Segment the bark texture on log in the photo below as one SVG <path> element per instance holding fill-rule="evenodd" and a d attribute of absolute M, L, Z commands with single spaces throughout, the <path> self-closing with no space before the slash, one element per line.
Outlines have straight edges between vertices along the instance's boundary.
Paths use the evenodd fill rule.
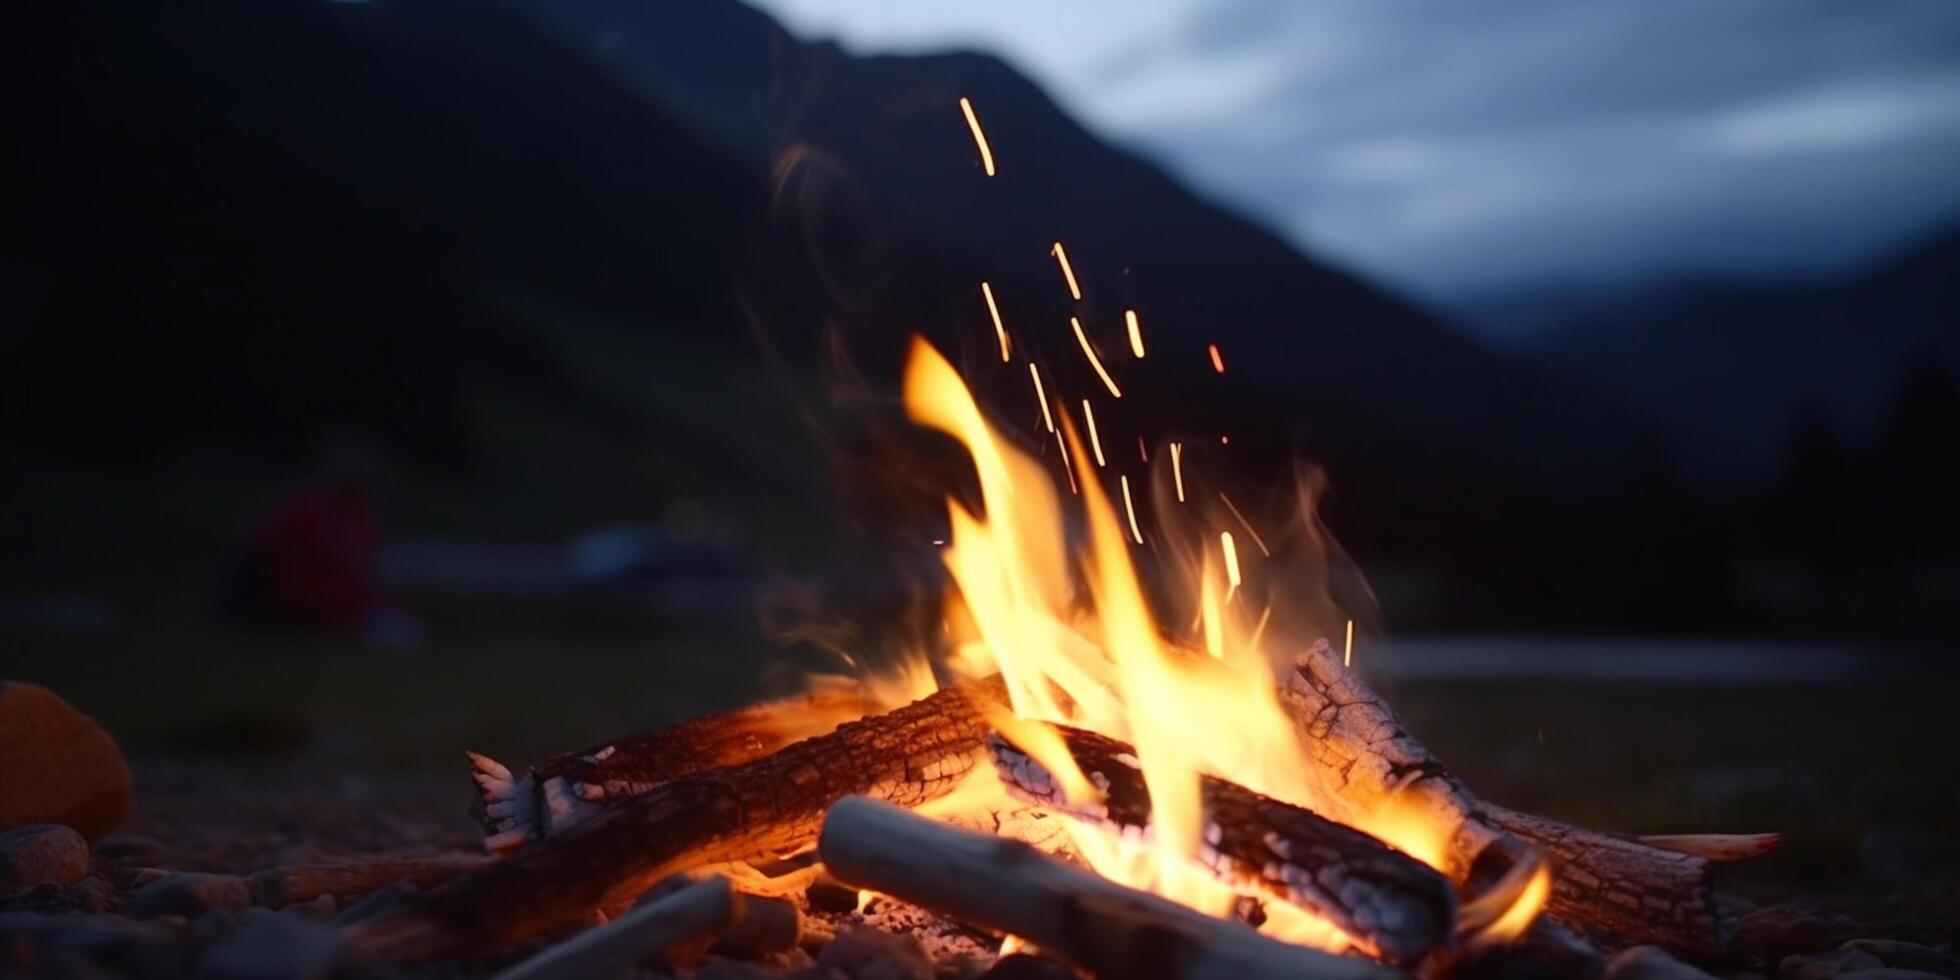
<path fill-rule="evenodd" d="M 1480 800 L 1451 775 L 1406 729 L 1385 702 L 1343 667 L 1340 654 L 1323 642 L 1303 654 L 1282 678 L 1281 701 L 1296 723 L 1322 789 L 1346 822 L 1386 808 L 1407 808 L 1447 828 L 1447 871 L 1458 883 L 1474 881 L 1502 872 L 1521 857 L 1523 843 L 1542 848 L 1553 854 L 1554 885 L 1548 907 L 1551 915 L 1584 932 L 1630 944 L 1651 944 L 1693 954 L 1718 954 L 1726 948 L 1727 932 L 1714 903 L 1706 859 L 1491 806 Z"/>
<path fill-rule="evenodd" d="M 871 800 L 853 797 L 833 806 L 818 848 L 828 868 L 841 879 L 982 926 L 1015 935 L 1100 977 L 1155 977 L 1161 980 L 1258 980 L 1262 978 L 1303 978 L 1307 980 L 1390 980 L 1404 975 L 1368 960 L 1338 956 L 1270 939 L 1239 923 L 1209 916 L 1166 899 L 1126 888 L 1092 872 L 1056 861 L 1021 843 L 954 828 Z"/>
<path fill-rule="evenodd" d="M 795 696 L 692 719 L 560 755 L 531 767 L 522 776 L 480 753 L 466 753 L 479 789 L 478 816 L 486 831 L 505 848 L 563 830 L 618 799 L 641 794 L 661 784 L 759 758 L 795 742 L 835 730 L 840 724 L 865 716 L 871 705 L 857 688 L 830 687 Z"/>
<path fill-rule="evenodd" d="M 894 711 L 857 721 L 750 762 L 668 782 L 642 795 L 622 800 L 594 817 L 430 894 L 421 904 L 350 926 L 348 941 L 374 955 L 398 959 L 426 959 L 509 942 L 576 923 L 594 909 L 621 906 L 662 877 L 690 867 L 788 852 L 814 843 L 826 809 L 843 796 L 861 794 L 914 807 L 950 790 L 978 761 L 987 727 L 982 706 L 1004 702 L 1004 686 L 996 679 L 952 688 Z"/>
<path fill-rule="evenodd" d="M 1221 779 L 1204 776 L 1200 787 L 1204 816 L 1202 859 L 1225 883 L 1300 907 L 1335 924 L 1367 953 L 1398 963 L 1410 963 L 1452 943 L 1456 917 L 1456 896 L 1451 883 L 1435 871 L 1365 833 Z M 998 770 L 1009 791 L 1125 835 L 1152 833 L 1152 800 L 1131 745 L 1089 731 L 1056 725 L 1066 747 L 1088 779 L 1102 791 L 1101 801 L 1067 801 L 1044 766 L 998 733 L 988 740 Z"/>
<path fill-rule="evenodd" d="M 451 854 L 426 857 L 394 858 L 336 864 L 282 866 L 254 873 L 246 879 L 256 903 L 273 908 L 330 895 L 343 904 L 395 883 L 405 881 L 425 890 L 483 867 L 492 859 L 474 854 Z"/>

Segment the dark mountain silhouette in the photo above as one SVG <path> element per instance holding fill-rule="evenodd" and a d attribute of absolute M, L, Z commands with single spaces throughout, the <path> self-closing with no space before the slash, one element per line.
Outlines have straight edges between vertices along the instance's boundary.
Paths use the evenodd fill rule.
<path fill-rule="evenodd" d="M 1841 282 L 1682 286 L 1569 311 L 1528 348 L 1543 366 L 1623 401 L 1667 429 L 1681 448 L 1682 462 L 1693 477 L 1732 484 L 1760 483 L 1774 474 L 1806 411 L 1851 443 L 1869 443 L 1877 436 L 1896 393 L 1921 361 L 1960 368 L 1960 329 L 1955 329 L 1954 311 L 1960 308 L 1960 229 L 1952 229 Z M 1536 315 L 1541 322 L 1555 319 L 1541 306 Z M 1815 444 L 1816 431 L 1802 437 Z"/>

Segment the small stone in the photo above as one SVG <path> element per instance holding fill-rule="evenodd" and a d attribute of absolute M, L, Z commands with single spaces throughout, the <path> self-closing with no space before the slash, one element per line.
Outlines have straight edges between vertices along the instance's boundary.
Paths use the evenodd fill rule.
<path fill-rule="evenodd" d="M 87 838 L 100 837 L 121 824 L 129 814 L 133 792 L 129 770 L 115 741 L 101 727 L 45 687 L 14 681 L 0 681 L 0 830 L 47 823 L 66 825 Z"/>
<path fill-rule="evenodd" d="M 94 841 L 93 848 L 95 855 L 116 864 L 144 866 L 166 865 L 172 863 L 176 857 L 172 848 L 153 837 L 141 834 L 126 832 L 117 832 L 102 837 Z"/>
<path fill-rule="evenodd" d="M 909 934 L 895 934 L 872 928 L 856 927 L 841 932 L 817 957 L 821 966 L 841 971 L 856 980 L 934 980 L 934 968 L 917 938 Z"/>
<path fill-rule="evenodd" d="M 334 920 L 337 912 L 336 900 L 332 894 L 322 894 L 308 901 L 290 903 L 278 910 L 283 914 L 295 915 L 315 921 L 326 922 Z"/>
<path fill-rule="evenodd" d="M 717 956 L 710 956 L 694 974 L 694 980 L 771 980 L 776 974 L 753 964 Z"/>
<path fill-rule="evenodd" d="M 197 975 L 208 980 L 314 980 L 329 975 L 342 951 L 333 927 L 292 915 L 269 913 L 255 909 L 242 916 L 239 930 L 213 945 L 199 961 Z"/>
<path fill-rule="evenodd" d="M 137 890 L 125 905 L 125 913 L 134 918 L 147 918 L 154 915 L 177 914 L 195 918 L 213 910 L 240 909 L 251 905 L 251 892 L 245 880 L 238 876 L 218 874 L 180 873 L 157 880 Z"/>
<path fill-rule="evenodd" d="M 1606 973 L 1608 980 L 1714 980 L 1709 974 L 1697 968 L 1680 962 L 1665 950 L 1654 946 L 1634 946 L 1615 953 L 1607 962 Z"/>
<path fill-rule="evenodd" d="M 1960 978 L 1960 959 L 1933 947 L 1898 940 L 1876 939 L 1857 939 L 1844 944 L 1843 949 L 1854 949 L 1874 955 L 1888 968 L 1921 971 L 1951 978 Z"/>
<path fill-rule="evenodd" d="M 53 824 L 42 824 L 17 828 L 0 834 L 0 895 L 43 885 L 67 886 L 88 876 L 90 866 L 88 845 L 81 835 L 69 827 Z"/>
<path fill-rule="evenodd" d="M 375 891 L 339 912 L 334 921 L 341 926 L 364 920 L 408 904 L 420 896 L 421 890 L 408 881 L 399 881 Z"/>
<path fill-rule="evenodd" d="M 859 901 L 859 891 L 824 873 L 817 876 L 806 889 L 806 898 L 812 908 L 822 911 L 844 913 L 855 911 Z"/>
<path fill-rule="evenodd" d="M 124 901 L 122 893 L 102 877 L 89 876 L 63 889 L 63 900 L 79 912 L 104 913 L 119 911 Z"/>
<path fill-rule="evenodd" d="M 1067 964 L 1048 956 L 1023 953 L 1015 953 L 997 959 L 986 971 L 980 974 L 980 980 L 1078 980 L 1078 973 Z"/>
<path fill-rule="evenodd" d="M 1732 950 L 1749 958 L 1766 963 L 1777 963 L 1787 957 L 1831 948 L 1860 934 L 1862 926 L 1844 915 L 1821 916 L 1779 906 L 1772 906 L 1744 914 L 1736 920 Z"/>
<path fill-rule="evenodd" d="M 1793 980 L 1828 980 L 1850 972 L 1883 968 L 1884 964 L 1875 956 L 1870 953 L 1855 949 L 1842 949 L 1829 952 L 1787 956 L 1779 964 L 1780 974 Z"/>
<path fill-rule="evenodd" d="M 744 894 L 739 900 L 740 914 L 733 924 L 716 939 L 709 949 L 711 953 L 749 959 L 794 948 L 798 940 L 800 916 L 796 907 L 786 900 Z"/>

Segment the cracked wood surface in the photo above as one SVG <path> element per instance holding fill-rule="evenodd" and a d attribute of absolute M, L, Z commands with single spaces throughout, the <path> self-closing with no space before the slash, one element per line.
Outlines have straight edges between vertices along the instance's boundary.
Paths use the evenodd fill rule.
<path fill-rule="evenodd" d="M 1450 882 L 1432 869 L 1363 832 L 1216 777 L 1200 778 L 1204 825 L 1200 858 L 1221 880 L 1236 888 L 1297 906 L 1338 926 L 1365 952 L 1398 963 L 1411 963 L 1452 943 L 1456 914 L 1455 894 Z M 1131 837 L 1152 833 L 1152 802 L 1132 746 L 1086 730 L 1056 725 L 1068 750 L 1089 780 L 1103 792 L 1100 801 L 1066 801 L 1048 770 L 1001 735 L 989 736 L 988 745 L 1004 784 L 1017 795 Z"/>
<path fill-rule="evenodd" d="M 1409 733 L 1386 703 L 1342 666 L 1340 654 L 1323 642 L 1304 653 L 1282 677 L 1281 703 L 1295 720 L 1321 788 L 1345 820 L 1390 808 L 1407 808 L 1447 828 L 1446 871 L 1461 884 L 1499 873 L 1522 857 L 1524 843 L 1543 849 L 1553 856 L 1554 888 L 1547 908 L 1552 916 L 1584 932 L 1628 944 L 1652 944 L 1687 953 L 1714 954 L 1726 950 L 1727 932 L 1714 903 L 1706 859 L 1497 807 L 1481 801 L 1457 780 Z"/>
<path fill-rule="evenodd" d="M 947 792 L 978 762 L 987 727 L 982 706 L 1005 701 L 1004 685 L 994 679 L 954 687 L 894 711 L 853 722 L 748 762 L 665 783 L 644 794 L 620 800 L 593 817 L 429 894 L 422 903 L 348 927 L 345 934 L 352 945 L 378 957 L 409 960 L 437 958 L 500 945 L 578 923 L 597 909 L 621 907 L 665 875 L 702 865 L 786 852 L 814 844 L 828 806 L 846 795 L 865 795 L 903 806 L 918 806 Z"/>

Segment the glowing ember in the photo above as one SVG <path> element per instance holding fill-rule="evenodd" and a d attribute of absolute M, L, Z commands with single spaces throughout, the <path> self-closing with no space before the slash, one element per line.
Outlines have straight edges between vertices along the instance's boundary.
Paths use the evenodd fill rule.
<path fill-rule="evenodd" d="M 1119 479 L 1130 530 L 1136 543 L 1143 544 L 1143 538 L 1137 520 L 1128 481 L 1126 475 L 1121 475 Z"/>
<path fill-rule="evenodd" d="M 1071 297 L 1078 301 L 1082 298 L 1082 294 L 1064 248 L 1060 241 L 1055 241 L 1050 252 L 1056 257 L 1066 281 Z"/>
<path fill-rule="evenodd" d="M 1044 424 L 1047 430 L 1051 433 L 1055 431 L 1055 426 L 1038 368 L 1034 363 L 1030 361 L 1029 366 L 1038 403 L 1040 404 Z"/>
<path fill-rule="evenodd" d="M 1078 318 L 1071 316 L 1070 321 L 1073 332 L 1081 348 L 1098 376 L 1114 397 L 1121 398 L 1121 392 L 1113 379 L 1104 367 L 1087 337 Z"/>
<path fill-rule="evenodd" d="M 1089 433 L 1090 440 L 1097 466 L 1102 467 L 1106 466 L 1106 461 L 1104 457 L 1091 403 L 1085 398 L 1082 402 L 1085 426 Z"/>
<path fill-rule="evenodd" d="M 1010 360 L 1010 344 L 994 297 L 988 282 L 982 280 L 981 287 L 992 321 L 998 340 L 1002 360 L 1004 364 Z"/>
<path fill-rule="evenodd" d="M 1343 654 L 1343 667 L 1351 667 L 1352 661 L 1354 630 L 1354 622 L 1351 618 L 1346 621 L 1345 640 Z"/>
<path fill-rule="evenodd" d="M 1221 374 L 1225 374 L 1225 367 L 1220 350 L 1215 343 L 1206 345 L 1211 365 L 1216 373 Z"/>
<path fill-rule="evenodd" d="M 1125 311 L 1125 318 L 1130 342 L 1133 353 L 1136 358 L 1141 359 L 1145 357 L 1145 351 L 1138 317 L 1135 310 L 1131 309 Z"/>
<path fill-rule="evenodd" d="M 1220 531 L 1221 548 L 1231 589 L 1235 591 L 1242 585 L 1242 581 L 1234 539 L 1230 531 Z"/>
<path fill-rule="evenodd" d="M 1181 465 L 1182 445 L 1178 442 L 1172 442 L 1170 447 L 1177 501 L 1181 503 L 1185 502 L 1185 493 Z"/>
<path fill-rule="evenodd" d="M 985 172 L 988 177 L 994 176 L 996 172 L 993 156 L 989 145 L 976 114 L 969 99 L 962 96 L 959 101 L 961 108 L 980 154 Z"/>

